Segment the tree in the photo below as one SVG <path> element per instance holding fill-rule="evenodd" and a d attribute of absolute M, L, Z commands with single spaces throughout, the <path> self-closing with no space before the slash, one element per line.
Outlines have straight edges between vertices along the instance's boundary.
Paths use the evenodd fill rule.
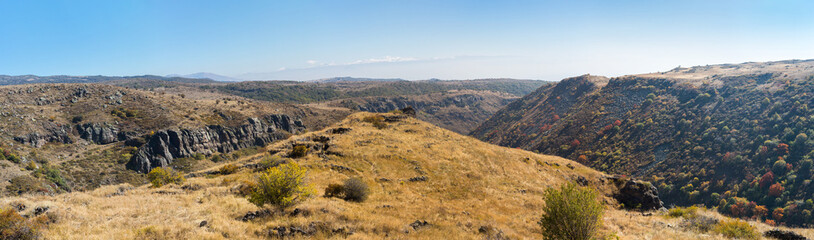
<path fill-rule="evenodd" d="M 770 196 L 779 197 L 782 193 L 784 191 L 784 187 L 779 183 L 775 183 L 769 187 L 768 195 Z"/>
<path fill-rule="evenodd" d="M 768 213 L 768 209 L 764 206 L 763 205 L 759 205 L 754 208 L 754 216 L 761 218 L 765 217 Z"/>
<path fill-rule="evenodd" d="M 542 227 L 543 232 L 546 239 L 592 239 L 596 234 L 597 229 L 601 226 L 601 221 L 604 209 L 593 190 L 583 187 L 578 186 L 573 183 L 567 183 L 562 185 L 559 189 L 550 188 L 545 191 L 544 195 L 545 205 L 543 209 L 544 212 L 538 224 Z"/>
<path fill-rule="evenodd" d="M 773 183 L 774 183 L 774 174 L 770 171 L 769 171 L 762 176 L 759 182 L 759 186 L 762 188 L 766 188 L 764 187 L 769 186 Z"/>
<path fill-rule="evenodd" d="M 314 194 L 313 188 L 309 185 L 305 183 L 306 169 L 293 162 L 267 169 L 264 173 L 260 173 L 257 178 L 256 187 L 249 197 L 249 201 L 256 205 L 261 207 L 267 204 L 281 208 L 292 206 L 306 199 Z"/>
<path fill-rule="evenodd" d="M 772 213 L 772 215 L 773 219 L 779 222 L 783 217 L 784 216 L 784 212 L 783 208 L 779 208 L 778 206 Z"/>

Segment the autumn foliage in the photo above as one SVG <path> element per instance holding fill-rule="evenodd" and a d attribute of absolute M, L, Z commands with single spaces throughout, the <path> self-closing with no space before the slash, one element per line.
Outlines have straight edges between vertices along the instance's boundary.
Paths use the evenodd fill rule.
<path fill-rule="evenodd" d="M 771 196 L 777 197 L 781 195 L 784 189 L 784 187 L 779 183 L 775 183 L 769 187 L 768 195 Z"/>

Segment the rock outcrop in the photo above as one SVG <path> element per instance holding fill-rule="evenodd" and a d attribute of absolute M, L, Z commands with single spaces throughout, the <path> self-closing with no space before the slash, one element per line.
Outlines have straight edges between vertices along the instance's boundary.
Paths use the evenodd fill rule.
<path fill-rule="evenodd" d="M 767 231 L 764 234 L 765 237 L 783 240 L 805 240 L 809 239 L 805 237 L 792 231 L 776 229 L 771 230 Z"/>
<path fill-rule="evenodd" d="M 49 142 L 52 142 L 68 144 L 73 143 L 73 141 L 68 134 L 68 131 L 65 126 L 51 123 L 48 123 L 44 125 L 45 133 L 33 132 L 29 133 L 25 135 L 15 137 L 14 140 L 19 142 L 33 147 L 38 148 Z"/>
<path fill-rule="evenodd" d="M 613 197 L 627 208 L 633 208 L 643 210 L 657 210 L 663 208 L 663 203 L 659 197 L 657 188 L 648 182 L 635 180 L 622 181 L 618 179 L 614 179 L 619 187 L 619 191 Z"/>
<path fill-rule="evenodd" d="M 121 132 L 118 128 L 110 124 L 104 123 L 86 123 L 81 125 L 77 125 L 76 128 L 81 138 L 86 140 L 91 141 L 97 144 L 106 144 L 121 141 L 127 140 L 130 136 L 135 134 L 125 132 Z"/>
<path fill-rule="evenodd" d="M 304 130 L 303 124 L 299 121 L 295 121 L 286 115 L 271 115 L 261 119 L 253 118 L 248 119 L 246 124 L 236 127 L 226 127 L 214 125 L 197 129 L 173 129 L 160 131 L 148 138 L 146 143 L 140 147 L 128 163 L 126 168 L 142 172 L 149 172 L 152 168 L 168 166 L 174 159 L 189 157 L 199 153 L 208 155 L 217 152 L 225 153 L 252 146 L 262 146 L 277 140 L 285 138 L 290 134 L 295 134 Z"/>

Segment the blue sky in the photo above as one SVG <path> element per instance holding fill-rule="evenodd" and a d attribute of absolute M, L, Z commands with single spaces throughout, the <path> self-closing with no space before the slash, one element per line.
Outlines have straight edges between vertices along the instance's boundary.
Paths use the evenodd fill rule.
<path fill-rule="evenodd" d="M 659 0 L 639 1 L 336 1 L 106 1 L 0 1 L 0 74 L 73 75 L 158 75 L 209 72 L 248 79 L 288 79 L 301 80 L 339 76 L 421 79 L 433 78 L 460 79 L 503 77 L 553 80 L 587 73 L 611 76 L 668 70 L 677 66 L 814 58 L 814 1 L 663 1 Z"/>

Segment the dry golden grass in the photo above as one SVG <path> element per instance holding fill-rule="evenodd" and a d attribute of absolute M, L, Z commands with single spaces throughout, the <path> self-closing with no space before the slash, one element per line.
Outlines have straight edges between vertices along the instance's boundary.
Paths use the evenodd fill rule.
<path fill-rule="evenodd" d="M 234 174 L 191 177 L 181 186 L 171 184 L 160 188 L 134 187 L 127 185 L 108 186 L 89 192 L 79 192 L 50 196 L 28 196 L 0 199 L 0 207 L 20 202 L 28 206 L 48 206 L 58 217 L 57 222 L 49 225 L 44 233 L 51 239 L 130 239 L 138 238 L 205 239 L 250 239 L 265 238 L 269 228 L 279 226 L 306 226 L 317 222 L 331 229 L 352 229 L 351 239 L 477 239 L 486 237 L 478 231 L 483 226 L 496 229 L 511 239 L 536 239 L 542 237 L 537 222 L 542 204 L 542 193 L 545 188 L 558 185 L 579 176 L 589 179 L 594 187 L 606 195 L 613 189 L 599 181 L 603 174 L 566 159 L 492 145 L 410 118 L 395 122 L 380 130 L 361 120 L 371 113 L 357 113 L 335 126 L 350 128 L 349 132 L 342 134 L 330 134 L 330 129 L 292 137 L 288 140 L 270 145 L 267 149 L 290 150 L 293 144 L 313 144 L 316 136 L 330 136 L 328 152 L 312 151 L 305 157 L 294 160 L 309 169 L 308 181 L 318 190 L 317 196 L 322 196 L 322 191 L 329 183 L 339 183 L 350 177 L 361 177 L 370 187 L 370 197 L 363 203 L 349 202 L 335 198 L 314 197 L 295 207 L 306 213 L 295 216 L 290 215 L 293 208 L 281 214 L 245 222 L 236 219 L 248 212 L 261 209 L 236 194 L 240 182 L 253 180 L 254 172 L 244 167 Z M 614 201 L 605 198 L 609 209 L 604 218 L 603 235 L 615 234 L 622 239 L 723 239 L 722 236 L 705 235 L 680 228 L 680 219 L 668 219 L 657 213 L 653 216 L 613 209 Z M 263 153 L 243 158 L 238 165 L 257 162 L 269 153 Z M 329 230 L 310 236 L 316 238 L 340 238 L 344 235 L 331 235 Z M 425 220 L 431 224 L 416 230 L 408 225 L 417 220 Z M 418 176 L 427 176 L 427 181 L 408 181 Z M 760 230 L 770 229 L 766 225 L 756 224 Z M 810 230 L 795 230 L 810 235 Z M 200 227 L 201 221 L 207 221 L 206 226 Z M 289 151 L 282 151 L 276 155 L 285 155 Z"/>

